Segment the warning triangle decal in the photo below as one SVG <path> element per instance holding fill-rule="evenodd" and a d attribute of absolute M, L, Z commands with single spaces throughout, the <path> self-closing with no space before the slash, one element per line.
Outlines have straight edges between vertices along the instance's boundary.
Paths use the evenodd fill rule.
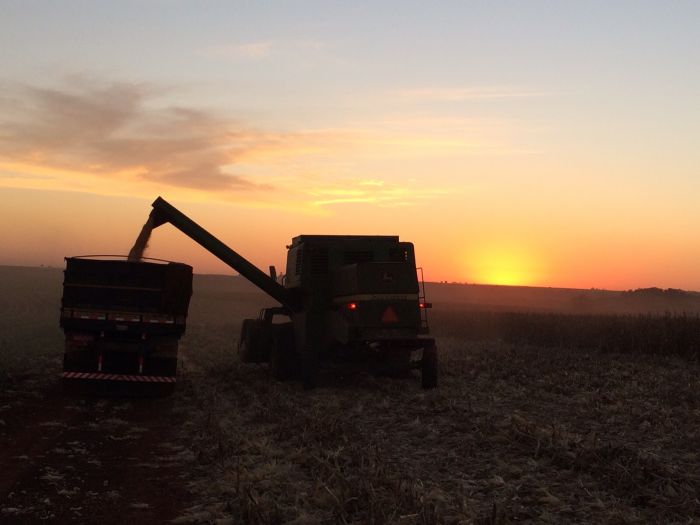
<path fill-rule="evenodd" d="M 393 307 L 389 305 L 384 311 L 381 317 L 381 321 L 384 323 L 395 323 L 399 321 L 399 319 Z"/>

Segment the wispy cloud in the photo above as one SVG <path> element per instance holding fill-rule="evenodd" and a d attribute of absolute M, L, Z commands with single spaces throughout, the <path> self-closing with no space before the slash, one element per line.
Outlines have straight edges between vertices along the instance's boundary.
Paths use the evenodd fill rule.
<path fill-rule="evenodd" d="M 163 103 L 166 94 L 171 99 L 174 91 L 150 85 L 72 77 L 59 87 L 0 86 L 0 186 L 46 189 L 66 189 L 105 194 L 152 196 L 157 190 L 186 197 L 240 201 L 249 205 L 318 210 L 335 204 L 362 203 L 379 206 L 406 206 L 440 194 L 408 179 L 405 169 L 420 180 L 421 172 L 414 160 L 437 159 L 458 162 L 469 156 L 514 154 L 500 123 L 404 116 L 397 120 L 386 116 L 352 126 L 282 131 L 258 128 L 216 112 Z"/>
<path fill-rule="evenodd" d="M 230 171 L 238 157 L 258 143 L 262 134 L 236 126 L 231 122 L 206 112 L 184 107 L 158 107 L 153 104 L 158 94 L 156 89 L 148 85 L 117 83 L 89 83 L 59 88 L 41 88 L 30 86 L 15 89 L 15 94 L 0 97 L 0 163 L 14 166 L 15 172 L 23 166 L 31 170 L 32 166 L 102 178 L 106 181 L 135 183 L 142 181 L 183 188 L 220 191 L 254 189 L 260 186 Z"/>
<path fill-rule="evenodd" d="M 375 177 L 359 177 L 355 190 L 349 191 L 344 180 L 339 180 L 332 167 L 356 156 L 371 155 L 391 149 L 416 148 L 412 140 L 364 129 L 324 129 L 287 132 L 259 130 L 213 113 L 192 108 L 159 104 L 162 93 L 157 87 L 143 84 L 107 83 L 83 79 L 80 83 L 74 80 L 59 88 L 23 86 L 0 91 L 0 184 L 15 187 L 54 189 L 77 189 L 99 193 L 134 194 L 165 190 L 197 191 L 228 200 L 245 195 L 246 201 L 273 202 L 280 206 L 315 206 L 354 201 L 388 205 L 406 201 L 407 192 Z M 309 169 L 319 171 L 319 178 L 313 181 L 304 180 Z"/>

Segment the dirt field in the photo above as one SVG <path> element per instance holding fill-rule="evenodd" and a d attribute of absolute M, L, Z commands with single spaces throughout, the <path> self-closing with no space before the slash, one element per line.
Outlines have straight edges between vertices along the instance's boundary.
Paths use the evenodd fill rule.
<path fill-rule="evenodd" d="M 191 460 L 191 452 L 177 442 L 179 420 L 174 412 L 172 400 L 130 400 L 71 396 L 64 394 L 55 380 L 55 368 L 26 375 L 14 382 L 5 385 L 0 399 L 1 439 L 0 462 L 3 466 L 3 474 L 0 480 L 1 523 L 30 523 L 48 521 L 59 523 L 157 523 L 178 517 L 178 508 L 191 499 L 184 482 L 186 470 L 183 466 Z"/>
<path fill-rule="evenodd" d="M 238 365 L 233 349 L 241 319 L 265 304 L 264 298 L 249 289 L 229 289 L 221 278 L 197 277 L 188 331 L 183 341 L 179 391 L 171 398 L 158 400 L 81 398 L 61 394 L 56 378 L 60 368 L 61 334 L 57 326 L 60 270 L 1 269 L 0 273 L 0 366 L 0 464 L 0 523 L 162 523 L 504 523 L 511 522 L 586 523 L 692 523 L 700 514 L 700 366 L 695 361 L 673 357 L 513 346 L 496 342 L 468 342 L 457 336 L 462 326 L 440 325 L 441 385 L 437 391 L 422 392 L 418 378 L 397 379 L 372 376 L 362 370 L 324 369 L 321 388 L 305 394 L 297 383 L 270 383 L 265 368 Z"/>
<path fill-rule="evenodd" d="M 167 399 L 129 399 L 76 396 L 64 393 L 59 384 L 62 356 L 62 335 L 57 323 L 62 279 L 60 269 L 0 268 L 0 441 L 0 523 L 157 523 L 176 518 L 192 499 L 186 484 L 193 458 L 190 450 L 179 441 L 182 417 L 178 411 L 179 402 L 177 396 Z"/>

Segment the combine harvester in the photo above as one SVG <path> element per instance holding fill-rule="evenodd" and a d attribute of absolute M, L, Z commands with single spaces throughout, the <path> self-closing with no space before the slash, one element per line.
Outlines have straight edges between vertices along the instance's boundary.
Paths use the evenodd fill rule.
<path fill-rule="evenodd" d="M 238 352 L 242 361 L 248 363 L 267 363 L 274 379 L 283 380 L 299 377 L 306 389 L 315 387 L 321 359 L 334 357 L 367 360 L 380 363 L 384 369 L 398 374 L 419 368 L 424 389 L 437 387 L 438 361 L 435 340 L 426 336 L 428 328 L 423 283 L 418 277 L 413 245 L 394 236 L 303 235 L 294 238 L 289 246 L 284 284 L 279 284 L 274 267 L 266 274 L 160 197 L 155 202 L 144 231 L 170 223 L 220 259 L 279 303 L 263 310 L 257 318 L 243 320 Z M 177 339 L 184 331 L 191 283 L 191 267 L 179 264 L 155 265 L 141 262 L 119 261 L 109 268 L 100 261 L 69 258 L 64 293 L 62 324 L 68 337 L 64 378 L 108 379 L 129 381 L 142 375 L 157 378 L 169 377 L 174 383 Z M 104 268 L 98 283 L 103 289 L 108 283 L 120 292 L 105 297 L 102 309 L 78 307 L 76 314 L 68 292 L 74 284 L 82 282 L 92 266 Z M 136 312 L 139 308 L 123 308 L 122 291 L 133 287 L 131 298 L 138 302 L 140 294 L 158 290 L 162 301 L 148 304 L 154 311 L 137 311 L 131 321 L 117 321 L 113 316 L 120 312 Z M 112 354 L 123 352 L 137 357 L 138 372 L 112 369 L 112 361 L 105 361 L 108 348 Z M 85 344 L 92 370 L 76 370 L 70 355 L 78 344 Z M 145 265 L 166 268 L 162 273 L 130 285 L 130 279 L 141 271 L 135 268 Z M 163 319 L 165 332 L 145 332 L 151 319 Z M 85 318 L 95 328 L 78 330 L 80 315 L 105 316 L 98 319 Z M 167 354 L 167 373 L 156 373 L 155 365 Z M 138 339 L 120 336 L 141 331 Z M 71 318 L 65 318 L 68 308 Z"/>

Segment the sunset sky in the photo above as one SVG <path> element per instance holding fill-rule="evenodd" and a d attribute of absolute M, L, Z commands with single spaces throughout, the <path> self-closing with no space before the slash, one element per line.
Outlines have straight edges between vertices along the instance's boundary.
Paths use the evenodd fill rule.
<path fill-rule="evenodd" d="M 255 264 L 284 266 L 286 244 L 297 234 L 397 234 L 413 243 L 428 280 L 566 287 L 624 289 L 654 286 L 700 290 L 700 1 L 649 1 L 261 2 L 151 0 L 117 1 L 0 1 L 0 265 L 62 266 L 64 255 L 127 253 L 157 196 L 164 197 Z M 226 266 L 168 225 L 155 231 L 147 255 L 191 263 L 199 273 L 232 273 Z"/>

